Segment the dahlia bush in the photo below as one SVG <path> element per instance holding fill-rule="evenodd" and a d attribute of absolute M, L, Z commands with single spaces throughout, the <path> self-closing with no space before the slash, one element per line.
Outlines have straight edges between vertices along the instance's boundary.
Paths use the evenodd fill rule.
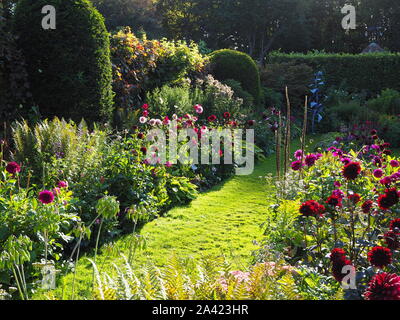
<path fill-rule="evenodd" d="M 344 278 L 350 274 L 346 266 L 355 268 L 355 287 L 346 288 L 345 297 L 353 299 L 399 299 L 398 276 L 399 272 L 400 226 L 400 179 L 399 160 L 393 156 L 389 144 L 380 139 L 376 130 L 372 130 L 369 137 L 363 140 L 370 142 L 355 150 L 348 148 L 346 139 L 338 138 L 324 153 L 304 154 L 299 150 L 293 155 L 296 159 L 292 164 L 291 178 L 297 180 L 297 196 L 292 201 L 298 203 L 296 218 L 292 226 L 302 237 L 302 241 L 292 241 L 291 245 L 297 248 L 296 253 L 289 257 L 293 262 L 306 268 L 312 268 L 315 272 L 334 278 L 340 285 Z M 351 284 L 346 277 L 346 283 Z"/>
<path fill-rule="evenodd" d="M 56 183 L 52 190 L 42 190 L 35 186 L 29 186 L 30 181 L 22 183 L 20 175 L 26 168 L 15 162 L 9 162 L 0 164 L 0 273 L 1 281 L 5 290 L 13 287 L 17 288 L 16 294 L 22 299 L 26 299 L 32 292 L 33 288 L 32 277 L 38 276 L 39 270 L 35 266 L 40 268 L 59 260 L 65 255 L 65 249 L 68 243 L 72 241 L 74 230 L 81 221 L 77 213 L 76 200 L 68 189 L 66 180 Z M 28 185 L 22 189 L 22 184 Z"/>

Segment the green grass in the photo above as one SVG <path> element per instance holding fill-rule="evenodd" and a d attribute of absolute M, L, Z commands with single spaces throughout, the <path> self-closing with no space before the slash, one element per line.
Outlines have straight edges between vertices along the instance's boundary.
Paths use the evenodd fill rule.
<path fill-rule="evenodd" d="M 274 186 L 266 186 L 265 177 L 268 173 L 275 173 L 275 156 L 273 155 L 257 165 L 252 175 L 246 176 L 235 176 L 222 184 L 201 195 L 188 206 L 175 208 L 171 210 L 164 216 L 145 225 L 139 232 L 147 239 L 147 248 L 134 256 L 133 268 L 138 269 L 150 262 L 162 267 L 174 253 L 180 258 L 224 255 L 234 267 L 243 269 L 249 266 L 252 261 L 251 253 L 259 247 L 253 242 L 262 240 L 263 232 L 261 225 L 266 219 L 268 211 L 267 194 L 274 191 Z M 123 260 L 122 255 L 129 256 L 129 235 L 120 239 L 110 246 L 103 248 L 97 258 L 97 265 L 101 272 L 106 272 L 110 274 L 114 272 L 113 263 L 120 265 Z M 91 298 L 93 266 L 86 257 L 82 257 L 79 261 L 76 274 L 74 299 Z M 72 290 L 73 274 L 68 274 L 62 278 L 58 287 L 53 293 L 57 298 L 72 299 Z M 40 293 L 34 298 L 44 298 Z M 297 142 L 292 146 L 292 150 L 298 146 Z"/>

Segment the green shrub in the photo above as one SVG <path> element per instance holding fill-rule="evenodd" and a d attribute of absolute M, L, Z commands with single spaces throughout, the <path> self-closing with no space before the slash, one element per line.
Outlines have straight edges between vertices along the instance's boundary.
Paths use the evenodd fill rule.
<path fill-rule="evenodd" d="M 391 89 L 387 89 L 382 91 L 380 95 L 377 98 L 369 100 L 366 105 L 368 109 L 376 112 L 383 113 L 391 115 L 396 115 L 400 114 L 400 92 L 396 90 Z"/>
<path fill-rule="evenodd" d="M 278 91 L 276 91 L 270 88 L 263 87 L 264 94 L 264 98 L 266 106 L 274 106 L 279 108 L 283 105 L 284 99 L 284 97 L 282 93 Z"/>
<path fill-rule="evenodd" d="M 252 95 L 250 93 L 243 89 L 241 83 L 235 80 L 231 79 L 226 79 L 228 80 L 223 81 L 223 83 L 229 86 L 233 90 L 236 97 L 239 98 L 243 99 L 243 105 L 246 107 L 252 107 L 254 104 L 254 99 Z"/>
<path fill-rule="evenodd" d="M 379 132 L 381 137 L 386 141 L 392 144 L 393 147 L 396 148 L 400 147 L 400 118 L 396 115 L 397 116 L 389 115 L 380 115 L 378 119 L 379 119 L 378 122 L 381 128 L 380 128 Z"/>
<path fill-rule="evenodd" d="M 33 97 L 43 115 L 50 117 L 55 115 L 80 121 L 83 118 L 91 121 L 108 120 L 112 113 L 113 99 L 112 86 L 112 74 L 110 58 L 109 37 L 105 27 L 103 18 L 88 0 L 61 1 L 57 0 L 23 0 L 18 3 L 16 11 L 16 18 L 15 28 L 19 38 L 18 42 L 27 60 L 27 66 L 29 77 L 31 81 Z M 41 25 L 42 18 L 41 9 L 46 5 L 52 5 L 56 8 L 57 16 L 57 23 L 56 30 L 44 30 Z"/>
<path fill-rule="evenodd" d="M 152 106 L 151 111 L 156 115 L 166 115 L 170 116 L 175 113 L 183 115 L 183 114 L 192 112 L 193 107 L 196 103 L 192 99 L 191 88 L 188 86 L 172 86 L 165 85 L 160 88 L 157 88 L 152 91 L 147 93 L 145 98 L 146 103 Z"/>
<path fill-rule="evenodd" d="M 310 90 L 309 86 L 313 81 L 314 73 L 312 68 L 305 64 L 296 65 L 291 62 L 287 63 L 273 64 L 265 65 L 267 66 L 261 70 L 261 81 L 262 85 L 275 91 L 280 93 L 285 97 L 285 87 L 287 86 L 292 107 L 293 106 L 303 110 L 305 95 L 310 96 Z"/>
<path fill-rule="evenodd" d="M 1 12 L 0 15 L 0 90 L 0 118 L 11 121 L 20 116 L 26 116 L 27 112 L 26 107 L 32 102 L 31 99 L 30 87 L 25 64 L 25 60 L 20 50 L 17 48 L 15 36 L 9 29 L 2 20 Z"/>
<path fill-rule="evenodd" d="M 208 59 L 200 54 L 198 46 L 193 43 L 188 45 L 186 42 L 180 41 L 175 42 L 164 39 L 160 41 L 155 40 L 141 39 L 134 35 L 130 29 L 127 27 L 114 34 L 111 38 L 111 48 L 114 71 L 114 78 L 113 87 L 116 94 L 116 103 L 117 107 L 127 109 L 141 102 L 145 93 L 166 85 L 179 85 L 185 82 L 187 78 L 192 79 L 201 74 Z"/>
<path fill-rule="evenodd" d="M 324 72 L 327 85 L 339 87 L 345 80 L 350 92 L 359 92 L 366 89 L 370 94 L 374 95 L 387 88 L 392 88 L 400 91 L 400 79 L 398 76 L 398 70 L 400 66 L 400 53 L 392 53 L 354 54 L 332 54 L 315 52 L 306 54 L 297 53 L 287 54 L 276 52 L 269 54 L 268 61 L 270 64 L 293 63 L 297 65 L 303 64 L 309 65 L 314 71 L 320 70 Z"/>
<path fill-rule="evenodd" d="M 235 94 L 231 87 L 222 83 L 215 79 L 210 74 L 202 80 L 198 79 L 193 87 L 188 86 L 190 85 L 176 86 L 165 85 L 146 94 L 146 103 L 151 106 L 151 117 L 170 116 L 174 114 L 183 115 L 187 113 L 193 113 L 193 106 L 199 104 L 203 106 L 204 110 L 202 117 L 206 117 L 212 114 L 221 117 L 226 112 L 230 112 L 233 117 L 241 113 L 247 113 L 246 108 L 243 107 L 243 99 L 235 97 Z"/>
<path fill-rule="evenodd" d="M 260 104 L 262 99 L 261 92 L 261 88 L 259 71 L 257 65 L 250 56 L 244 53 L 237 51 L 226 49 L 211 52 L 210 59 L 214 77 L 221 81 L 229 79 L 233 79 L 239 82 L 244 90 L 248 92 L 253 96 L 256 103 Z"/>

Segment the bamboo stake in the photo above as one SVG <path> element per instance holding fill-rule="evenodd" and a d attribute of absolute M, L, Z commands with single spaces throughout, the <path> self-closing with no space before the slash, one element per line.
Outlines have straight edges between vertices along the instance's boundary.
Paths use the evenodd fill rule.
<path fill-rule="evenodd" d="M 288 169 L 290 153 L 291 131 L 291 108 L 288 91 L 288 87 L 286 85 L 285 89 L 287 105 L 287 117 L 286 126 L 285 149 L 284 168 L 284 173 L 286 177 L 286 174 Z"/>
<path fill-rule="evenodd" d="M 306 141 L 307 123 L 308 120 L 307 117 L 308 96 L 305 97 L 304 115 L 302 134 L 301 143 L 301 148 L 303 156 L 304 156 L 305 149 L 306 145 Z"/>

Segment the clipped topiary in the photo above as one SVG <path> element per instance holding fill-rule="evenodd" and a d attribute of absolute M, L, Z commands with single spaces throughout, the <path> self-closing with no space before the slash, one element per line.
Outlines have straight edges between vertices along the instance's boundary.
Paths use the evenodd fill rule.
<path fill-rule="evenodd" d="M 74 119 L 78 121 L 82 118 L 91 121 L 108 120 L 113 112 L 112 71 L 110 59 L 109 36 L 105 27 L 104 19 L 88 0 L 21 0 L 16 8 L 15 25 L 15 30 L 19 37 L 18 43 L 26 57 L 28 73 L 32 88 L 32 93 L 35 101 L 38 105 L 42 114 L 47 117 L 57 116 Z M 42 8 L 47 5 L 53 5 L 56 10 L 56 29 L 46 30 L 42 28 L 42 20 L 45 16 L 42 12 Z"/>
<path fill-rule="evenodd" d="M 212 68 L 212 73 L 217 80 L 224 81 L 230 79 L 238 81 L 244 90 L 248 92 L 254 97 L 254 100 L 258 105 L 261 101 L 261 90 L 259 70 L 253 59 L 248 55 L 238 51 L 227 49 L 222 49 L 214 52 L 210 54 L 210 60 Z"/>

